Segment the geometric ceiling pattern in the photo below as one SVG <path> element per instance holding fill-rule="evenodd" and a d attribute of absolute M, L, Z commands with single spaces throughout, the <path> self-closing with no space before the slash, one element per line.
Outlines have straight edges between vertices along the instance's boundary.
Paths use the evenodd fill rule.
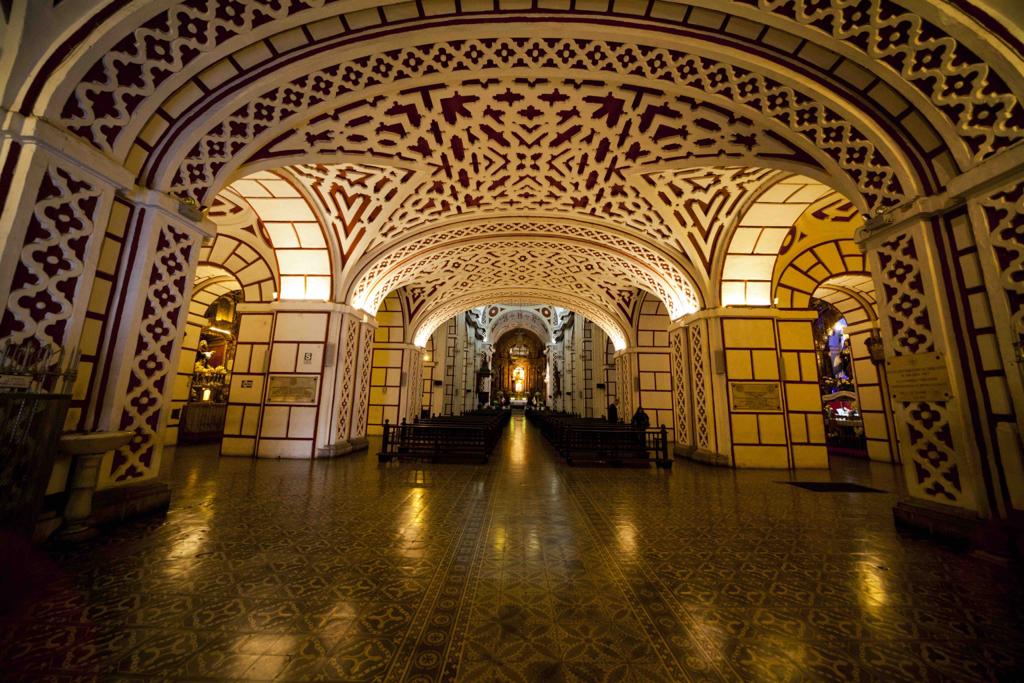
<path fill-rule="evenodd" d="M 486 331 L 486 342 L 495 343 L 505 334 L 516 329 L 525 329 L 534 333 L 538 338 L 547 343 L 552 339 L 554 327 L 559 323 L 560 315 L 565 310 L 551 306 L 512 306 L 505 304 L 496 304 L 478 309 L 481 319 Z"/>
<path fill-rule="evenodd" d="M 463 244 L 419 252 L 385 280 L 387 284 L 379 290 L 386 293 L 402 286 L 413 292 L 415 299 L 429 302 L 429 310 L 447 307 L 448 302 L 477 298 L 480 304 L 501 301 L 512 303 L 533 303 L 541 292 L 545 297 L 539 302 L 557 302 L 571 296 L 575 300 L 588 302 L 589 317 L 600 324 L 601 319 L 617 321 L 614 329 L 626 330 L 637 288 L 645 271 L 627 259 L 598 245 L 590 245 L 573 242 L 505 238 L 501 239 L 477 239 Z M 424 335 L 429 336 L 434 329 L 424 329 Z M 594 316 L 594 310 L 603 310 L 599 317 Z"/>
<path fill-rule="evenodd" d="M 965 41 L 948 33 L 968 22 L 962 16 L 926 7 L 913 13 L 896 1 L 884 0 L 856 3 L 829 3 L 801 0 L 716 3 L 717 12 L 666 2 L 643 3 L 612 0 L 593 7 L 553 1 L 535 9 L 533 15 L 561 19 L 599 17 L 607 23 L 624 23 L 628 17 L 643 18 L 651 29 L 683 28 L 728 42 L 738 37 L 769 55 L 790 53 L 821 70 L 834 69 L 840 79 L 856 82 L 858 73 L 840 69 L 834 56 L 844 52 L 852 63 L 875 60 L 891 80 L 901 80 L 909 94 L 932 105 L 964 139 L 975 158 L 1008 145 L 1020 138 L 1020 105 L 1007 84 L 1005 67 L 998 74 L 975 49 L 980 40 Z M 74 35 L 72 40 L 82 41 L 86 36 L 105 49 L 90 68 L 87 63 L 53 99 L 52 117 L 101 148 L 116 149 L 121 133 L 136 118 L 145 123 L 147 104 L 175 85 L 174 75 L 198 73 L 230 45 L 236 48 L 308 21 L 316 27 L 290 39 L 278 40 L 264 56 L 257 49 L 236 62 L 241 70 L 289 60 L 304 48 L 356 39 L 360 34 L 406 23 L 462 15 L 486 25 L 502 17 L 502 10 L 528 14 L 529 4 L 519 2 L 449 3 L 427 0 L 414 6 L 389 2 L 367 3 L 346 13 L 346 3 L 321 0 L 241 3 L 229 0 L 184 3 L 153 3 L 151 10 L 136 13 L 134 21 L 101 21 L 112 14 L 98 2 L 95 36 Z M 64 29 L 60 23 L 79 18 L 70 11 L 45 16 L 57 34 Z M 30 87 L 25 99 L 33 105 L 42 87 Z M 802 33 L 812 49 L 785 39 Z M 73 45 L 57 44 L 54 49 L 68 51 Z M 350 87 L 366 86 L 351 76 Z M 217 83 L 217 71 L 206 82 Z M 46 59 L 33 60 L 50 67 Z"/>
<path fill-rule="evenodd" d="M 42 38 L 4 64 L 3 108 L 48 119 L 130 173 L 138 185 L 197 204 L 225 231 L 242 232 L 272 247 L 280 298 L 340 301 L 374 313 L 389 292 L 402 288 L 418 331 L 459 310 L 494 302 L 574 307 L 626 344 L 637 299 L 647 292 L 662 300 L 672 320 L 699 308 L 724 304 L 771 305 L 783 271 L 791 292 L 832 260 L 824 244 L 835 244 L 847 268 L 857 259 L 847 243 L 863 217 L 942 190 L 952 177 L 1024 139 L 1021 56 L 1005 49 L 1013 40 L 953 5 L 885 0 L 739 0 L 716 3 L 613 0 L 606 2 L 333 2 L 329 0 L 199 0 L 134 3 L 100 0 L 85 18 L 76 3 L 44 3 L 23 22 Z"/>
<path fill-rule="evenodd" d="M 365 267 L 359 272 L 348 300 L 355 306 L 371 312 L 377 310 L 387 293 L 401 286 L 425 283 L 417 278 L 418 269 L 441 258 L 452 258 L 457 267 L 477 268 L 486 264 L 498 269 L 496 281 L 477 277 L 474 286 L 484 288 L 492 284 L 507 284 L 500 272 L 501 265 L 491 262 L 496 245 L 501 243 L 507 265 L 516 262 L 519 275 L 513 279 L 517 285 L 535 284 L 526 279 L 525 265 L 531 256 L 554 249 L 575 259 L 574 267 L 610 278 L 617 278 L 621 289 L 637 287 L 650 291 L 665 300 L 673 319 L 702 307 L 698 291 L 683 262 L 656 248 L 622 234 L 588 224 L 539 218 L 457 223 L 426 233 L 420 233 L 406 241 L 368 255 Z M 548 279 L 544 272 L 534 270 L 540 284 Z M 479 245 L 484 245 L 485 261 L 480 262 Z M 610 280 L 604 283 L 610 295 L 614 288 Z"/>
<path fill-rule="evenodd" d="M 421 188 L 426 203 L 434 199 L 439 210 L 471 206 L 492 196 L 498 206 L 521 193 L 540 202 L 557 190 L 588 192 L 582 209 L 590 213 L 615 196 L 613 188 L 601 188 L 646 165 L 734 159 L 748 163 L 758 159 L 828 168 L 830 172 L 849 176 L 848 183 L 871 208 L 897 204 L 905 197 L 894 162 L 885 158 L 876 142 L 811 93 L 804 93 L 745 69 L 676 51 L 593 41 L 518 41 L 509 39 L 425 45 L 380 55 L 372 64 L 329 68 L 301 76 L 286 89 L 275 87 L 216 123 L 197 141 L 174 175 L 171 191 L 202 201 L 222 170 L 236 155 L 264 165 L 273 160 L 364 158 L 430 168 L 430 182 Z M 407 88 L 384 96 L 359 99 L 357 86 L 368 78 L 378 82 L 415 70 L 409 64 L 460 75 L 455 69 L 494 71 L 517 57 L 527 66 L 580 62 L 592 72 L 589 78 L 502 78 L 497 74 Z M 606 67 L 646 80 L 646 86 L 595 77 Z M 337 98 L 337 107 L 306 120 L 302 116 Z M 268 130 L 282 131 L 270 143 L 259 145 Z M 542 184 L 546 174 L 555 186 Z"/>

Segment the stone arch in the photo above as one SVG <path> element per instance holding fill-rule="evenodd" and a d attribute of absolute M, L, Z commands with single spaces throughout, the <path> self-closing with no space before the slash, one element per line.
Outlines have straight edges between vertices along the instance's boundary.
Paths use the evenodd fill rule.
<path fill-rule="evenodd" d="M 278 289 L 279 276 L 273 254 L 262 241 L 252 234 L 241 229 L 222 226 L 209 244 L 205 244 L 200 248 L 199 267 L 219 267 L 230 273 L 238 282 L 246 302 L 269 302 L 275 300 Z"/>
<path fill-rule="evenodd" d="M 828 280 L 849 275 L 859 275 L 870 278 L 870 273 L 867 272 L 863 253 L 852 239 L 839 238 L 821 242 L 805 248 L 793 256 L 777 275 L 774 300 L 783 308 L 806 308 L 810 306 L 810 300 L 816 290 Z M 872 310 L 872 315 L 877 318 L 877 312 Z"/>
<path fill-rule="evenodd" d="M 851 356 L 853 361 L 853 381 L 864 426 L 868 454 L 871 459 L 887 462 L 899 462 L 899 452 L 896 446 L 896 430 L 893 421 L 893 408 L 888 386 L 885 363 L 874 361 L 868 344 L 877 342 L 880 330 L 874 284 L 869 274 L 852 271 L 831 275 L 818 283 L 810 296 L 826 301 L 842 313 L 847 323 L 846 332 L 849 336 Z"/>
<path fill-rule="evenodd" d="M 611 314 L 605 309 L 586 299 L 555 290 L 527 288 L 500 288 L 482 290 L 454 297 L 443 304 L 425 311 L 415 318 L 410 325 L 413 343 L 421 347 L 425 341 L 444 321 L 461 312 L 496 301 L 514 304 L 535 305 L 561 306 L 571 311 L 578 312 L 600 326 L 616 349 L 626 349 L 630 336 L 628 324 L 622 317 Z"/>
<path fill-rule="evenodd" d="M 403 417 L 418 414 L 422 391 L 419 380 L 411 376 L 410 369 L 423 351 L 409 343 L 408 308 L 404 292 L 395 289 L 385 298 L 375 316 L 377 324 L 373 341 L 369 389 L 367 425 L 369 434 L 380 434 L 385 420 L 393 424 L 399 423 Z"/>
<path fill-rule="evenodd" d="M 911 166 L 905 164 L 898 144 L 869 123 L 859 126 L 809 91 L 803 93 L 735 66 L 701 62 L 688 53 L 666 51 L 659 61 L 669 68 L 639 77 L 610 76 L 608 80 L 581 86 L 571 68 L 551 70 L 552 81 L 526 87 L 510 78 L 504 86 L 516 89 L 518 97 L 570 97 L 567 105 L 581 111 L 598 134 L 594 141 L 613 141 L 628 153 L 617 169 L 628 174 L 648 164 L 698 164 L 702 158 L 733 159 L 746 166 L 777 163 L 821 168 L 823 173 L 840 177 L 868 207 L 877 208 L 901 203 L 906 195 L 920 192 Z M 427 91 L 400 85 L 348 91 L 333 101 L 316 95 L 309 84 L 338 78 L 323 70 L 298 77 L 305 87 L 294 86 L 286 97 L 293 97 L 300 107 L 281 107 L 282 91 L 273 87 L 253 100 L 239 99 L 235 111 L 223 111 L 222 122 L 206 130 L 182 131 L 173 140 L 174 147 L 155 152 L 148 167 L 136 169 L 145 182 L 200 202 L 240 173 L 249 158 L 261 165 L 275 159 L 282 165 L 308 158 L 334 164 L 348 157 L 429 168 L 434 150 L 446 147 L 436 140 L 430 147 L 424 145 L 434 125 L 459 129 L 461 115 L 442 110 L 433 103 L 458 102 L 467 119 L 479 121 L 485 107 L 504 110 L 492 87 L 477 84 L 494 78 L 485 71 L 426 78 L 421 88 L 443 88 L 426 96 Z M 709 124 L 702 130 L 675 137 L 670 133 L 685 109 Z M 674 69 L 697 63 L 698 76 L 680 79 Z M 814 111 L 806 125 L 792 125 L 804 100 L 810 101 L 802 116 Z M 621 114 L 647 121 L 638 127 L 623 126 Z M 746 99 L 734 96 L 755 82 L 756 96 Z M 562 121 L 562 136 L 573 138 L 574 121 Z M 458 49 L 454 46 L 431 45 L 427 51 Z M 777 111 L 766 108 L 768 99 L 784 105 Z M 645 149 L 642 155 L 629 154 L 627 148 Z M 649 48 L 640 45 L 627 48 L 638 53 Z M 615 52 L 611 45 L 602 44 L 599 49 Z M 536 77 L 536 68 L 522 71 Z M 191 140 L 192 150 L 181 150 Z M 457 148 L 448 157 L 457 160 Z"/>
<path fill-rule="evenodd" d="M 325 229 L 324 216 L 286 170 L 255 173 L 234 182 L 230 187 L 231 192 L 246 203 L 258 219 L 249 232 L 258 232 L 256 237 L 268 245 L 273 253 L 278 286 L 277 297 L 282 300 L 332 300 L 335 296 L 335 264 L 339 258 L 337 248 L 329 231 Z"/>
<path fill-rule="evenodd" d="M 495 317 L 491 317 L 487 323 L 487 341 L 494 344 L 503 335 L 516 328 L 524 328 L 546 343 L 551 343 L 552 329 L 548 320 L 537 311 L 526 308 L 511 308 L 500 311 Z"/>
<path fill-rule="evenodd" d="M 635 346 L 619 354 L 619 364 L 629 363 L 629 375 L 635 378 L 632 386 L 622 386 L 619 393 L 624 406 L 629 405 L 633 410 L 642 406 L 649 415 L 652 426 L 666 425 L 671 441 L 676 441 L 675 431 L 673 383 L 673 355 L 670 347 L 669 330 L 672 321 L 662 301 L 646 292 L 638 292 L 632 318 Z M 623 400 L 627 392 L 633 396 L 629 401 Z M 621 416 L 628 421 L 632 414 Z"/>
<path fill-rule="evenodd" d="M 720 251 L 715 266 L 717 277 L 712 280 L 719 283 L 719 300 L 722 306 L 737 305 L 769 306 L 773 304 L 772 281 L 778 257 L 797 220 L 814 204 L 833 192 L 830 188 L 819 182 L 803 176 L 790 176 L 776 179 L 771 185 L 763 186 L 722 235 L 725 248 Z"/>
<path fill-rule="evenodd" d="M 349 304 L 372 313 L 387 293 L 400 286 L 413 285 L 434 299 L 470 287 L 502 285 L 513 280 L 518 287 L 551 287 L 558 281 L 569 291 L 584 295 L 618 313 L 628 314 L 635 286 L 652 291 L 664 300 L 673 319 L 700 308 L 700 293 L 686 269 L 666 253 L 592 227 L 522 221 L 466 224 L 446 232 L 434 232 L 380 253 L 359 272 L 349 295 Z"/>
<path fill-rule="evenodd" d="M 197 351 L 199 347 L 200 333 L 206 325 L 205 313 L 211 304 L 220 297 L 233 292 L 245 292 L 246 287 L 227 267 L 205 264 L 200 264 L 196 276 L 191 299 L 189 303 L 184 328 L 180 360 L 171 395 L 170 413 L 164 438 L 164 445 L 176 444 L 181 410 L 189 398 L 189 390 Z"/>
<path fill-rule="evenodd" d="M 854 16 L 829 6 L 801 6 L 790 14 L 781 7 L 722 6 L 715 29 L 693 20 L 683 7 L 672 10 L 639 9 L 639 14 L 624 3 L 612 3 L 602 14 L 573 10 L 575 17 L 617 24 L 621 33 L 637 32 L 642 20 L 645 34 L 685 27 L 695 41 L 705 38 L 713 51 L 724 51 L 733 41 L 721 28 L 741 22 L 772 25 L 774 40 L 750 39 L 766 57 L 767 64 L 801 61 L 810 66 L 808 79 L 821 78 L 820 84 L 851 92 L 869 90 L 878 101 L 886 94 L 892 111 L 901 111 L 900 98 L 925 114 L 907 121 L 892 116 L 900 128 L 925 132 L 954 148 L 957 132 L 966 140 L 959 145 L 973 152 L 979 147 L 992 147 L 1014 133 L 1011 126 L 988 126 L 990 134 L 979 133 L 974 108 L 990 104 L 975 102 L 948 83 L 973 70 L 986 79 L 997 70 L 1000 77 L 989 89 L 990 100 L 999 104 L 992 123 L 1011 121 L 1018 105 L 1012 93 L 1020 89 L 1015 60 L 1005 52 L 989 48 L 999 39 L 986 34 L 968 17 L 951 9 L 919 8 L 924 16 L 909 13 L 891 2 L 883 9 L 908 44 L 894 44 L 888 22 L 879 21 L 876 6 Z M 218 59 L 214 44 L 226 53 L 247 41 L 255 58 L 248 63 L 268 71 L 305 50 L 315 52 L 313 45 L 271 38 L 270 34 L 310 19 L 326 17 L 313 39 L 340 45 L 366 31 L 394 32 L 399 15 L 388 11 L 355 13 L 342 18 L 334 8 L 269 10 L 261 26 L 250 26 L 254 16 L 246 14 L 236 23 L 211 14 L 203 29 L 189 28 L 198 11 L 182 6 L 179 11 L 154 9 L 122 24 L 99 22 L 80 66 L 58 76 L 62 84 L 47 84 L 44 74 L 31 79 L 21 103 L 71 115 L 69 126 L 84 129 L 124 126 L 137 118 L 144 127 L 147 115 L 132 116 L 153 106 L 149 100 L 164 101 L 177 86 L 180 101 L 190 101 L 181 95 L 184 81 L 210 66 Z M 180 51 L 171 50 L 178 68 L 135 86 L 135 97 L 104 112 L 90 111 L 82 104 L 108 94 L 118 80 L 113 64 L 100 61 L 100 49 L 126 50 L 126 57 L 150 29 L 141 24 L 147 19 L 151 22 L 167 22 L 182 44 Z M 565 13 L 553 10 L 526 12 L 535 23 L 564 21 Z M 434 20 L 419 7 L 405 28 L 423 30 Z M 797 35 L 813 45 L 806 55 L 793 57 L 788 54 Z M 503 14 L 500 7 L 491 12 L 472 15 L 481 23 L 490 23 Z M 221 69 L 218 77 L 207 75 L 210 85 L 220 85 L 235 72 Z M 920 53 L 940 45 L 946 58 L 925 59 Z M 203 31 L 218 31 L 222 40 L 214 41 Z M 827 62 L 832 67 L 830 79 L 821 79 Z M 955 27 L 958 35 L 952 38 L 941 27 Z M 876 65 L 871 58 L 879 53 L 888 58 Z M 83 34 L 66 41 L 74 45 L 86 39 Z M 41 90 L 50 91 L 38 102 Z"/>

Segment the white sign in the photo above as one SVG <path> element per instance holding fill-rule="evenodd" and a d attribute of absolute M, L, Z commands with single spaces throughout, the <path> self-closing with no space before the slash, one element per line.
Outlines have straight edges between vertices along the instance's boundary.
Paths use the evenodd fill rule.
<path fill-rule="evenodd" d="M 947 401 L 953 397 L 946 362 L 942 353 L 933 353 L 911 354 L 886 358 L 887 379 L 892 400 L 900 402 Z"/>
<path fill-rule="evenodd" d="M 32 383 L 32 377 L 28 375 L 9 375 L 5 374 L 0 376 L 0 389 L 29 389 Z"/>
<path fill-rule="evenodd" d="M 732 410 L 746 412 L 781 412 L 782 408 L 779 382 L 734 382 L 729 383 Z"/>
<path fill-rule="evenodd" d="M 318 380 L 318 376 L 284 375 L 270 375 L 269 380 L 267 401 L 274 403 L 316 403 Z"/>

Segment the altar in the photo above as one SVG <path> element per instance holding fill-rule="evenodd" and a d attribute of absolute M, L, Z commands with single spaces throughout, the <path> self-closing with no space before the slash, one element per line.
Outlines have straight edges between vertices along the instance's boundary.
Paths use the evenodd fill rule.
<path fill-rule="evenodd" d="M 545 348 L 543 341 L 530 331 L 518 327 L 504 334 L 497 340 L 492 361 L 496 395 L 499 401 L 505 402 L 510 406 L 523 408 L 529 404 L 531 399 L 535 404 L 543 405 L 543 397 L 546 393 L 545 381 L 546 359 L 544 354 Z"/>

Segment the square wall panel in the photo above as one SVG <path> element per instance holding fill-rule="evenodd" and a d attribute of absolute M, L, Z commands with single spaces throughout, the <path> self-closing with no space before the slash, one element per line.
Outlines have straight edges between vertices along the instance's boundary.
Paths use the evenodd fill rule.
<path fill-rule="evenodd" d="M 811 350 L 814 348 L 813 343 L 813 331 L 810 321 L 806 322 L 779 322 L 780 348 L 787 350 Z"/>
<path fill-rule="evenodd" d="M 326 245 L 321 227 L 318 223 L 299 222 L 293 224 L 295 232 L 298 236 L 299 243 L 302 248 L 321 249 L 326 249 Z"/>
<path fill-rule="evenodd" d="M 722 320 L 725 348 L 775 348 L 775 336 L 772 320 L 762 319 L 735 318 Z"/>
<path fill-rule="evenodd" d="M 289 416 L 289 408 L 284 406 L 268 406 L 264 406 L 263 415 L 263 419 L 260 432 L 261 437 L 284 437 L 287 435 Z"/>
<path fill-rule="evenodd" d="M 329 275 L 331 271 L 329 256 L 327 250 L 301 249 L 289 249 L 276 251 L 280 271 L 282 275 Z"/>
<path fill-rule="evenodd" d="M 288 426 L 288 438 L 314 438 L 316 416 L 317 410 L 315 407 L 295 407 L 291 409 Z"/>
<path fill-rule="evenodd" d="M 305 276 L 281 275 L 281 286 L 280 299 L 285 300 L 302 300 L 306 298 Z"/>
<path fill-rule="evenodd" d="M 326 335 L 328 316 L 323 313 L 281 312 L 278 316 L 275 332 L 275 341 L 321 341 L 325 339 Z"/>
<path fill-rule="evenodd" d="M 326 301 L 330 299 L 330 277 L 314 276 L 306 277 L 306 299 L 318 301 L 322 300 Z"/>

